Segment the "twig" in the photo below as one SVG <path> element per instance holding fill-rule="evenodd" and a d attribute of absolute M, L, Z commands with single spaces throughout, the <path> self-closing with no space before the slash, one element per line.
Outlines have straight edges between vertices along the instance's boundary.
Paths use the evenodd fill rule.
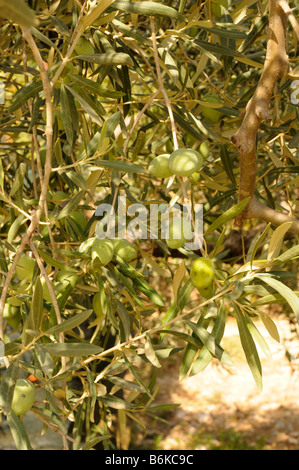
<path fill-rule="evenodd" d="M 77 22 L 76 26 L 72 34 L 69 47 L 66 54 L 56 72 L 51 82 L 53 87 L 59 78 L 64 69 L 68 63 L 75 48 L 82 34 L 84 29 L 81 21 L 87 1 L 88 0 L 84 0 L 79 16 Z"/>
<path fill-rule="evenodd" d="M 167 107 L 171 125 L 173 140 L 174 150 L 178 149 L 177 131 L 171 104 L 167 92 L 164 86 L 160 67 L 158 50 L 157 46 L 155 28 L 154 17 L 150 16 L 150 21 L 152 41 L 153 47 L 154 57 L 156 68 L 157 78 L 159 90 L 162 92 L 166 106 Z"/>
<path fill-rule="evenodd" d="M 129 142 L 129 141 L 136 126 L 146 110 L 152 103 L 155 99 L 158 94 L 160 93 L 160 89 L 158 90 L 156 90 L 156 91 L 148 100 L 138 114 L 129 132 L 123 148 L 123 156 L 125 156 Z"/>
<path fill-rule="evenodd" d="M 299 24 L 296 19 L 296 18 L 288 4 L 286 0 L 280 0 L 279 3 L 279 5 L 284 12 L 291 24 L 298 39 L 299 39 Z"/>

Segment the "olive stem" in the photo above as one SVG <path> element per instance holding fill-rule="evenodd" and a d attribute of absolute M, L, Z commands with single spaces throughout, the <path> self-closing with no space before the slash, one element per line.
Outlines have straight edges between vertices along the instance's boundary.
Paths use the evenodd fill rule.
<path fill-rule="evenodd" d="M 153 48 L 155 64 L 156 66 L 157 78 L 159 90 L 162 92 L 169 116 L 171 125 L 173 140 L 174 150 L 177 150 L 179 148 L 178 143 L 176 126 L 172 109 L 170 101 L 167 93 L 163 84 L 163 82 L 160 65 L 159 61 L 159 57 L 156 39 L 155 26 L 154 17 L 151 15 L 150 20 L 151 32 Z"/>

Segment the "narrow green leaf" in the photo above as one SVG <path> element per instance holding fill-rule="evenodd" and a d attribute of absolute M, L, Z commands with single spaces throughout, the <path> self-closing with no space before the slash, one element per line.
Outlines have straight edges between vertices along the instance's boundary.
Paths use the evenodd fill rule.
<path fill-rule="evenodd" d="M 26 173 L 26 164 L 22 162 L 21 162 L 16 172 L 15 176 L 10 193 L 11 198 L 20 188 L 23 188 L 24 180 Z"/>
<path fill-rule="evenodd" d="M 32 302 L 29 315 L 30 321 L 28 324 L 28 328 L 31 328 L 40 331 L 43 315 L 43 289 L 41 281 L 39 276 L 38 276 L 35 283 L 33 290 Z"/>
<path fill-rule="evenodd" d="M 45 343 L 42 347 L 48 352 L 53 355 L 59 356 L 74 357 L 78 357 L 87 356 L 95 354 L 99 354 L 103 349 L 100 347 L 93 344 L 87 343 L 77 343 Z"/>
<path fill-rule="evenodd" d="M 285 222 L 275 229 L 270 239 L 268 251 L 268 255 L 267 259 L 269 260 L 274 259 L 278 257 L 281 250 L 282 245 L 283 241 L 285 235 L 292 225 L 292 222 Z"/>
<path fill-rule="evenodd" d="M 161 296 L 149 285 L 145 279 L 137 278 L 133 278 L 133 282 L 138 289 L 150 300 L 157 305 L 162 307 L 166 304 L 165 303 Z"/>
<path fill-rule="evenodd" d="M 287 250 L 283 253 L 277 257 L 276 262 L 283 262 L 288 261 L 292 259 L 295 259 L 299 257 L 299 244 L 298 244 Z"/>
<path fill-rule="evenodd" d="M 189 326 L 203 343 L 207 348 L 211 354 L 224 364 L 228 366 L 233 366 L 233 363 L 230 357 L 216 341 L 214 337 L 204 328 L 199 325 L 194 323 L 187 320 L 186 322 Z"/>
<path fill-rule="evenodd" d="M 129 369 L 131 373 L 135 378 L 138 383 L 142 388 L 145 393 L 152 399 L 153 399 L 150 388 L 145 385 L 144 381 L 140 379 L 139 375 L 137 374 L 136 369 L 130 362 L 123 351 L 122 351 L 125 362 Z"/>
<path fill-rule="evenodd" d="M 33 80 L 27 84 L 23 85 L 17 92 L 14 97 L 14 99 L 13 103 L 9 106 L 8 111 L 10 113 L 15 111 L 25 104 L 29 99 L 33 97 L 38 93 L 43 90 L 42 80 L 39 81 Z"/>
<path fill-rule="evenodd" d="M 221 145 L 220 150 L 220 157 L 225 171 L 227 175 L 231 181 L 234 186 L 237 186 L 233 170 L 232 161 L 226 146 L 225 145 Z"/>
<path fill-rule="evenodd" d="M 85 190 L 81 190 L 83 191 L 78 192 L 66 205 L 57 216 L 56 220 L 59 220 L 69 215 L 70 214 L 77 208 L 85 193 Z"/>
<path fill-rule="evenodd" d="M 17 415 L 12 411 L 10 411 L 7 416 L 7 421 L 16 446 L 17 450 L 33 450 L 33 449 L 30 443 L 25 427 L 23 423 Z"/>
<path fill-rule="evenodd" d="M 130 317 L 126 309 L 122 303 L 117 299 L 116 300 L 117 310 L 121 323 L 122 328 L 124 333 L 124 341 L 126 341 L 130 338 L 131 332 L 131 322 Z"/>
<path fill-rule="evenodd" d="M 84 100 L 80 94 L 69 86 L 65 84 L 65 86 L 70 93 L 77 99 L 85 112 L 100 126 L 102 126 L 102 123 L 98 116 L 91 106 Z"/>
<path fill-rule="evenodd" d="M 76 83 L 90 92 L 90 93 L 98 95 L 103 97 L 114 98 L 118 99 L 125 95 L 123 92 L 114 90 L 110 90 L 99 85 L 97 82 L 87 78 L 79 75 L 69 74 L 68 73 L 68 77 L 69 77 Z"/>
<path fill-rule="evenodd" d="M 133 62 L 129 54 L 124 53 L 120 52 L 107 52 L 109 53 L 97 54 L 88 54 L 75 56 L 76 59 L 87 61 L 85 62 L 95 63 L 99 65 L 117 66 L 122 65 L 133 67 Z"/>
<path fill-rule="evenodd" d="M 17 361 L 13 361 L 8 367 L 2 375 L 1 379 L 0 388 L 0 406 L 6 415 L 10 410 L 11 403 L 13 395 L 15 384 L 18 377 L 18 373 L 19 369 Z"/>
<path fill-rule="evenodd" d="M 92 438 L 85 443 L 80 447 L 80 450 L 84 450 L 83 451 L 92 449 L 93 447 L 104 440 L 112 438 L 111 437 L 111 435 L 101 435 L 103 436 L 99 436 Z"/>
<path fill-rule="evenodd" d="M 235 312 L 239 331 L 240 339 L 245 356 L 250 369 L 254 379 L 259 389 L 262 389 L 262 369 L 255 343 L 249 330 L 247 324 L 246 320 L 242 312 L 236 304 L 235 306 Z"/>
<path fill-rule="evenodd" d="M 25 216 L 21 214 L 14 220 L 14 221 L 10 227 L 7 236 L 7 242 L 11 244 L 14 240 L 17 234 L 25 219 Z"/>
<path fill-rule="evenodd" d="M 46 44 L 51 48 L 53 48 L 60 56 L 61 54 L 61 53 L 59 49 L 48 37 L 43 34 L 37 29 L 34 27 L 32 27 L 31 30 L 32 34 L 40 41 Z"/>
<path fill-rule="evenodd" d="M 39 254 L 45 262 L 51 266 L 62 270 L 66 270 L 70 272 L 71 273 L 77 273 L 77 271 L 76 269 L 69 266 L 65 263 L 59 261 L 53 258 L 48 254 L 40 249 L 38 249 Z"/>
<path fill-rule="evenodd" d="M 159 2 L 141 1 L 135 1 L 117 0 L 110 6 L 114 9 L 118 9 L 122 11 L 139 14 L 145 15 L 166 17 L 167 18 L 172 18 L 177 20 L 184 21 L 184 16 L 172 7 L 170 7 Z"/>
<path fill-rule="evenodd" d="M 189 299 L 194 287 L 190 279 L 184 284 L 184 285 L 180 287 L 178 291 L 177 298 L 172 303 L 165 314 L 162 320 L 162 325 L 166 324 L 173 319 L 182 311 Z M 165 335 L 163 332 L 161 335 L 161 339 L 164 339 Z M 164 328 L 168 329 L 169 325 Z"/>
<path fill-rule="evenodd" d="M 45 331 L 45 334 L 50 335 L 51 335 L 63 332 L 69 331 L 77 327 L 82 323 L 87 320 L 93 311 L 92 309 L 90 310 L 84 310 L 84 311 L 74 315 L 61 323 L 54 326 Z"/>
<path fill-rule="evenodd" d="M 277 327 L 273 321 L 268 315 L 261 311 L 259 314 L 265 327 L 272 338 L 279 343 L 280 343 L 280 336 Z"/>
<path fill-rule="evenodd" d="M 263 281 L 282 295 L 293 311 L 296 317 L 299 323 L 299 299 L 295 293 L 287 286 L 278 280 L 274 278 L 269 274 L 263 273 L 254 275 Z"/>
<path fill-rule="evenodd" d="M 251 198 L 247 198 L 242 201 L 236 204 L 225 212 L 225 213 L 218 217 L 209 227 L 205 233 L 205 235 L 206 235 L 212 232 L 234 218 L 243 211 L 248 204 Z"/>
<path fill-rule="evenodd" d="M 70 34 L 70 32 L 68 28 L 58 17 L 50 15 L 50 18 L 51 20 L 54 24 L 56 28 L 57 32 L 63 35 L 69 36 Z"/>
<path fill-rule="evenodd" d="M 222 302 L 219 309 L 215 323 L 211 332 L 211 336 L 214 338 L 215 342 L 219 344 L 223 336 L 225 327 L 226 319 L 226 310 L 224 302 Z M 189 377 L 197 374 L 205 368 L 209 363 L 213 357 L 206 345 L 204 345 L 195 360 L 189 373 Z"/>
<path fill-rule="evenodd" d="M 38 24 L 39 22 L 36 16 L 34 11 L 26 4 L 24 0 L 0 0 L 0 5 L 1 17 L 11 20 L 11 21 L 22 25 L 26 27 L 30 27 Z"/>
<path fill-rule="evenodd" d="M 246 315 L 246 320 L 248 329 L 251 334 L 253 338 L 267 357 L 271 357 L 271 352 L 269 347 L 264 338 L 259 331 L 248 315 Z"/>
<path fill-rule="evenodd" d="M 267 14 L 263 16 L 262 16 L 260 20 L 255 24 L 254 25 L 251 30 L 247 35 L 245 39 L 242 43 L 238 49 L 240 53 L 244 53 L 256 40 L 261 34 L 265 27 L 268 21 L 268 14 Z"/>
<path fill-rule="evenodd" d="M 258 235 L 257 239 L 253 245 L 250 253 L 248 253 L 247 259 L 248 259 L 252 262 L 254 261 L 255 257 L 256 254 L 263 241 L 271 226 L 270 222 L 266 227 L 261 234 Z"/>
<path fill-rule="evenodd" d="M 156 367 L 160 368 L 161 366 L 161 365 L 155 353 L 155 351 L 151 341 L 150 337 L 146 332 L 146 341 L 144 350 L 145 354 L 145 355 L 149 361 L 150 362 Z"/>
<path fill-rule="evenodd" d="M 132 408 L 135 406 L 134 405 L 122 399 L 112 395 L 107 395 L 103 397 L 99 397 L 99 399 L 102 403 L 110 408 L 115 409 L 125 409 Z"/>
<path fill-rule="evenodd" d="M 123 389 L 124 389 L 137 392 L 142 393 L 144 392 L 144 388 L 142 387 L 137 383 L 130 381 L 127 380 L 120 377 L 109 376 L 108 379 L 109 381 Z"/>
<path fill-rule="evenodd" d="M 63 83 L 61 84 L 60 95 L 60 102 L 61 116 L 69 145 L 72 147 L 74 138 L 74 129 L 72 121 L 72 116 L 70 104 L 69 99 L 69 93 L 66 89 Z"/>
<path fill-rule="evenodd" d="M 87 190 L 88 188 L 88 186 L 86 180 L 83 176 L 76 172 L 72 170 L 71 170 L 67 172 L 66 173 L 67 177 L 78 187 Z"/>
<path fill-rule="evenodd" d="M 100 167 L 109 168 L 119 171 L 123 171 L 127 173 L 143 173 L 146 171 L 145 168 L 140 165 L 129 162 L 114 160 L 116 161 L 108 160 L 99 160 L 101 161 L 97 161 L 93 162 Z"/>
<path fill-rule="evenodd" d="M 221 56 L 242 57 L 242 54 L 228 47 L 218 44 L 206 41 L 195 39 L 194 42 L 196 44 L 203 48 L 205 50 L 216 54 L 220 54 Z"/>

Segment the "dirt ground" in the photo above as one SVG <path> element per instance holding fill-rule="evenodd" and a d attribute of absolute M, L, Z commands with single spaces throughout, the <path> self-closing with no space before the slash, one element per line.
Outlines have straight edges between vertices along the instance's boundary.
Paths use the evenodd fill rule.
<path fill-rule="evenodd" d="M 196 376 L 179 381 L 180 354 L 167 359 L 159 371 L 158 380 L 159 390 L 154 405 L 163 404 L 180 404 L 173 411 L 161 412 L 159 416 L 160 420 L 151 420 L 146 423 L 146 431 L 137 430 L 131 437 L 131 449 L 163 450 L 299 450 L 299 336 L 293 331 L 287 319 L 281 315 L 273 317 L 281 338 L 279 343 L 272 339 L 261 322 L 254 322 L 266 340 L 271 352 L 271 357 L 266 357 L 259 349 L 263 372 L 263 390 L 259 392 L 245 359 L 240 342 L 236 323 L 231 318 L 227 323 L 222 345 L 229 353 L 234 362 L 234 368 L 229 370 L 224 368 L 216 361 L 211 363 L 206 369 Z M 41 422 L 28 413 L 28 430 L 30 427 L 30 439 L 34 448 L 53 450 L 61 448 L 61 439 L 57 434 L 50 432 L 41 437 Z M 7 450 L 15 448 L 7 425 L 0 428 L 0 450 Z M 287 358 L 287 354 L 291 355 L 292 363 Z"/>
<path fill-rule="evenodd" d="M 299 338 L 286 318 L 280 315 L 274 318 L 280 337 L 280 343 L 273 340 L 261 322 L 255 324 L 266 340 L 271 352 L 271 357 L 268 357 L 259 349 L 263 372 L 263 391 L 257 388 L 244 356 L 239 338 L 237 326 L 233 319 L 228 321 L 222 345 L 230 354 L 234 362 L 234 368 L 230 370 L 224 368 L 217 362 L 213 362 L 202 372 L 196 376 L 179 381 L 179 358 L 173 360 L 162 372 L 158 379 L 159 391 L 157 398 L 158 403 L 172 403 L 181 405 L 172 411 L 160 416 L 164 421 L 155 421 L 148 425 L 146 436 L 139 435 L 140 446 L 147 449 L 174 450 L 212 450 L 299 450 L 299 359 Z M 292 363 L 287 359 L 288 354 L 292 357 Z"/>

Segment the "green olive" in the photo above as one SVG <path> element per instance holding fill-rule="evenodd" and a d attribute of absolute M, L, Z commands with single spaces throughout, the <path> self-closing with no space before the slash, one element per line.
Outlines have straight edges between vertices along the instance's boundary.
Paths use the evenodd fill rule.
<path fill-rule="evenodd" d="M 149 170 L 152 176 L 161 178 L 165 178 L 169 177 L 173 174 L 172 173 L 169 168 L 168 162 L 170 155 L 168 154 L 163 154 L 156 157 L 150 162 L 149 166 Z"/>
<path fill-rule="evenodd" d="M 202 113 L 206 120 L 211 123 L 215 123 L 218 122 L 221 116 L 221 112 L 217 109 L 202 105 Z M 211 95 L 207 95 L 203 101 L 209 102 L 212 103 L 221 103 L 221 100 L 217 97 L 219 96 Z"/>
<path fill-rule="evenodd" d="M 169 231 L 168 236 L 166 240 L 167 245 L 172 249 L 178 249 L 184 246 L 187 241 L 191 238 L 192 234 L 190 228 L 187 223 L 185 225 L 183 218 L 179 217 L 172 220 L 169 226 Z"/>
<path fill-rule="evenodd" d="M 215 268 L 213 263 L 210 259 L 206 258 L 198 257 L 194 262 L 191 267 L 190 276 L 192 284 L 199 289 L 207 289 L 211 284 L 213 280 L 215 273 Z"/>
<path fill-rule="evenodd" d="M 3 317 L 12 328 L 16 328 L 20 324 L 21 320 L 20 308 L 16 306 L 6 303 L 4 307 L 3 313 Z"/>
<path fill-rule="evenodd" d="M 209 298 L 213 297 L 213 283 L 211 283 L 207 288 L 203 289 L 198 288 L 198 293 L 199 291 L 200 295 L 206 299 L 211 299 Z"/>
<path fill-rule="evenodd" d="M 114 248 L 114 253 L 128 263 L 136 259 L 137 255 L 136 251 L 134 247 L 128 240 L 116 238 L 112 240 Z"/>
<path fill-rule="evenodd" d="M 18 415 L 22 415 L 29 411 L 35 401 L 36 397 L 36 390 L 34 384 L 28 380 L 24 379 L 17 379 L 15 386 L 11 405 L 11 409 L 14 413 Z"/>
<path fill-rule="evenodd" d="M 102 300 L 102 296 L 100 292 L 99 292 L 95 294 L 93 298 L 93 309 L 96 315 L 99 317 L 103 315 Z"/>
<path fill-rule="evenodd" d="M 194 173 L 190 176 L 190 179 L 192 183 L 197 183 L 199 181 L 200 177 L 200 173 L 196 172 Z"/>
<path fill-rule="evenodd" d="M 24 280 L 26 279 L 30 282 L 32 279 L 36 263 L 35 260 L 28 255 L 27 254 L 23 254 L 20 258 L 19 260 L 15 271 L 17 275 L 20 280 Z"/>
<path fill-rule="evenodd" d="M 105 266 L 109 263 L 110 263 L 113 257 L 114 253 L 114 247 L 112 241 L 107 239 L 100 239 L 96 238 L 92 246 L 91 252 L 93 261 L 97 263 L 101 266 Z"/>
<path fill-rule="evenodd" d="M 190 176 L 201 168 L 203 161 L 202 157 L 198 151 L 191 149 L 187 148 L 183 148 L 174 151 L 170 156 L 168 162 L 169 168 L 172 173 L 178 176 Z"/>
<path fill-rule="evenodd" d="M 206 142 L 202 142 L 199 148 L 199 151 L 203 159 L 204 160 L 205 160 L 209 157 L 210 151 L 209 144 Z"/>

